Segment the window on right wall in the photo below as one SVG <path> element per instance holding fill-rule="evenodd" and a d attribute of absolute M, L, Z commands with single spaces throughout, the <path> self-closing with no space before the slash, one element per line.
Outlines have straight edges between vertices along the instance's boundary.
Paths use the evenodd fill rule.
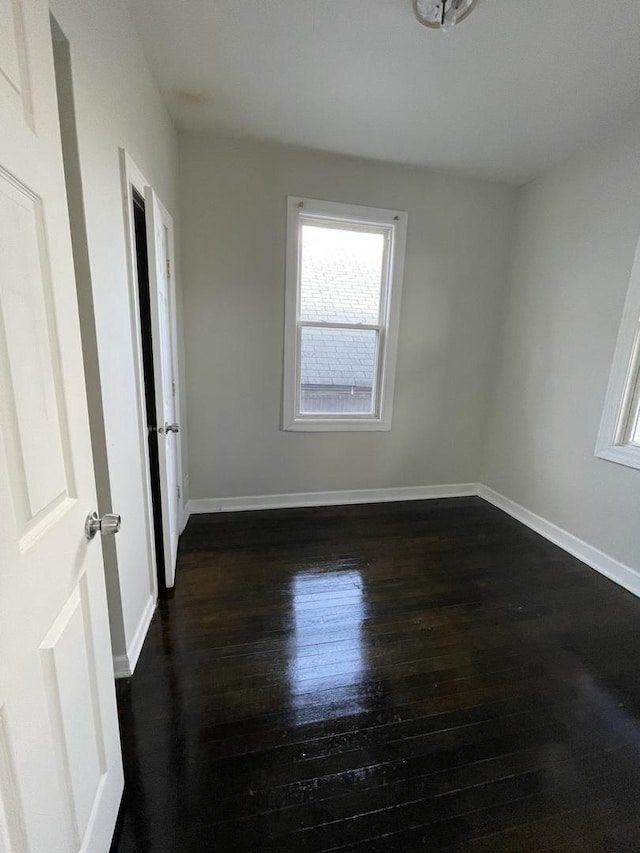
<path fill-rule="evenodd" d="M 640 244 L 638 245 L 614 357 L 596 449 L 598 457 L 640 469 Z"/>

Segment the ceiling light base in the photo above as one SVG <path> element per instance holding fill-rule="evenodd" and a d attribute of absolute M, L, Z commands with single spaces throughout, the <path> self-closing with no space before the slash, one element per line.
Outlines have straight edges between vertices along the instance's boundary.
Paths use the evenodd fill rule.
<path fill-rule="evenodd" d="M 464 20 L 476 6 L 479 0 L 413 0 L 413 7 L 415 16 L 422 25 L 432 29 L 439 29 L 445 31 Z"/>

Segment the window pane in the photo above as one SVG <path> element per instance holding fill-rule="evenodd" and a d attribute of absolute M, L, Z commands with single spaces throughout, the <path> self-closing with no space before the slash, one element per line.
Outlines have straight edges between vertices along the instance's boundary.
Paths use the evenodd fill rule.
<path fill-rule="evenodd" d="M 382 233 L 357 231 L 311 225 L 301 225 L 301 275 L 300 316 L 301 320 L 375 324 L 379 322 L 381 285 L 385 238 Z"/>
<path fill-rule="evenodd" d="M 639 327 L 634 345 L 634 353 L 632 356 L 632 367 L 635 374 L 632 380 L 632 392 L 628 410 L 627 441 L 634 445 L 640 446 L 640 351 L 640 329 Z"/>
<path fill-rule="evenodd" d="M 638 389 L 636 392 L 636 408 L 634 415 L 635 420 L 632 421 L 630 432 L 630 439 L 633 444 L 640 446 L 640 373 L 638 379 Z"/>
<path fill-rule="evenodd" d="M 378 331 L 366 330 L 302 327 L 300 409 L 301 414 L 373 414 L 375 407 L 375 372 Z"/>

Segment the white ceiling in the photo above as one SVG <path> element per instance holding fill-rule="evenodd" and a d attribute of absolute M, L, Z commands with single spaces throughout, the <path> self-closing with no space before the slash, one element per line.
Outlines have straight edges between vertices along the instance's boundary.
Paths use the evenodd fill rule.
<path fill-rule="evenodd" d="M 596 137 L 640 105 L 640 0 L 483 0 L 469 18 L 448 34 L 421 27 L 414 18 L 410 0 L 129 0 L 145 49 L 173 117 L 180 128 L 224 132 L 391 161 L 419 164 L 522 183 L 561 159 L 583 141 Z"/>

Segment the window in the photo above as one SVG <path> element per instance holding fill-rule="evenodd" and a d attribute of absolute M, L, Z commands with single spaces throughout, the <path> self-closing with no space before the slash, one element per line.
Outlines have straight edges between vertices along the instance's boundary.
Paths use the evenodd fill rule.
<path fill-rule="evenodd" d="M 640 469 L 640 247 L 639 243 L 626 301 L 612 368 L 596 450 L 599 457 Z"/>
<path fill-rule="evenodd" d="M 390 430 L 407 219 L 407 213 L 297 198 L 288 198 L 285 342 L 284 430 Z"/>

